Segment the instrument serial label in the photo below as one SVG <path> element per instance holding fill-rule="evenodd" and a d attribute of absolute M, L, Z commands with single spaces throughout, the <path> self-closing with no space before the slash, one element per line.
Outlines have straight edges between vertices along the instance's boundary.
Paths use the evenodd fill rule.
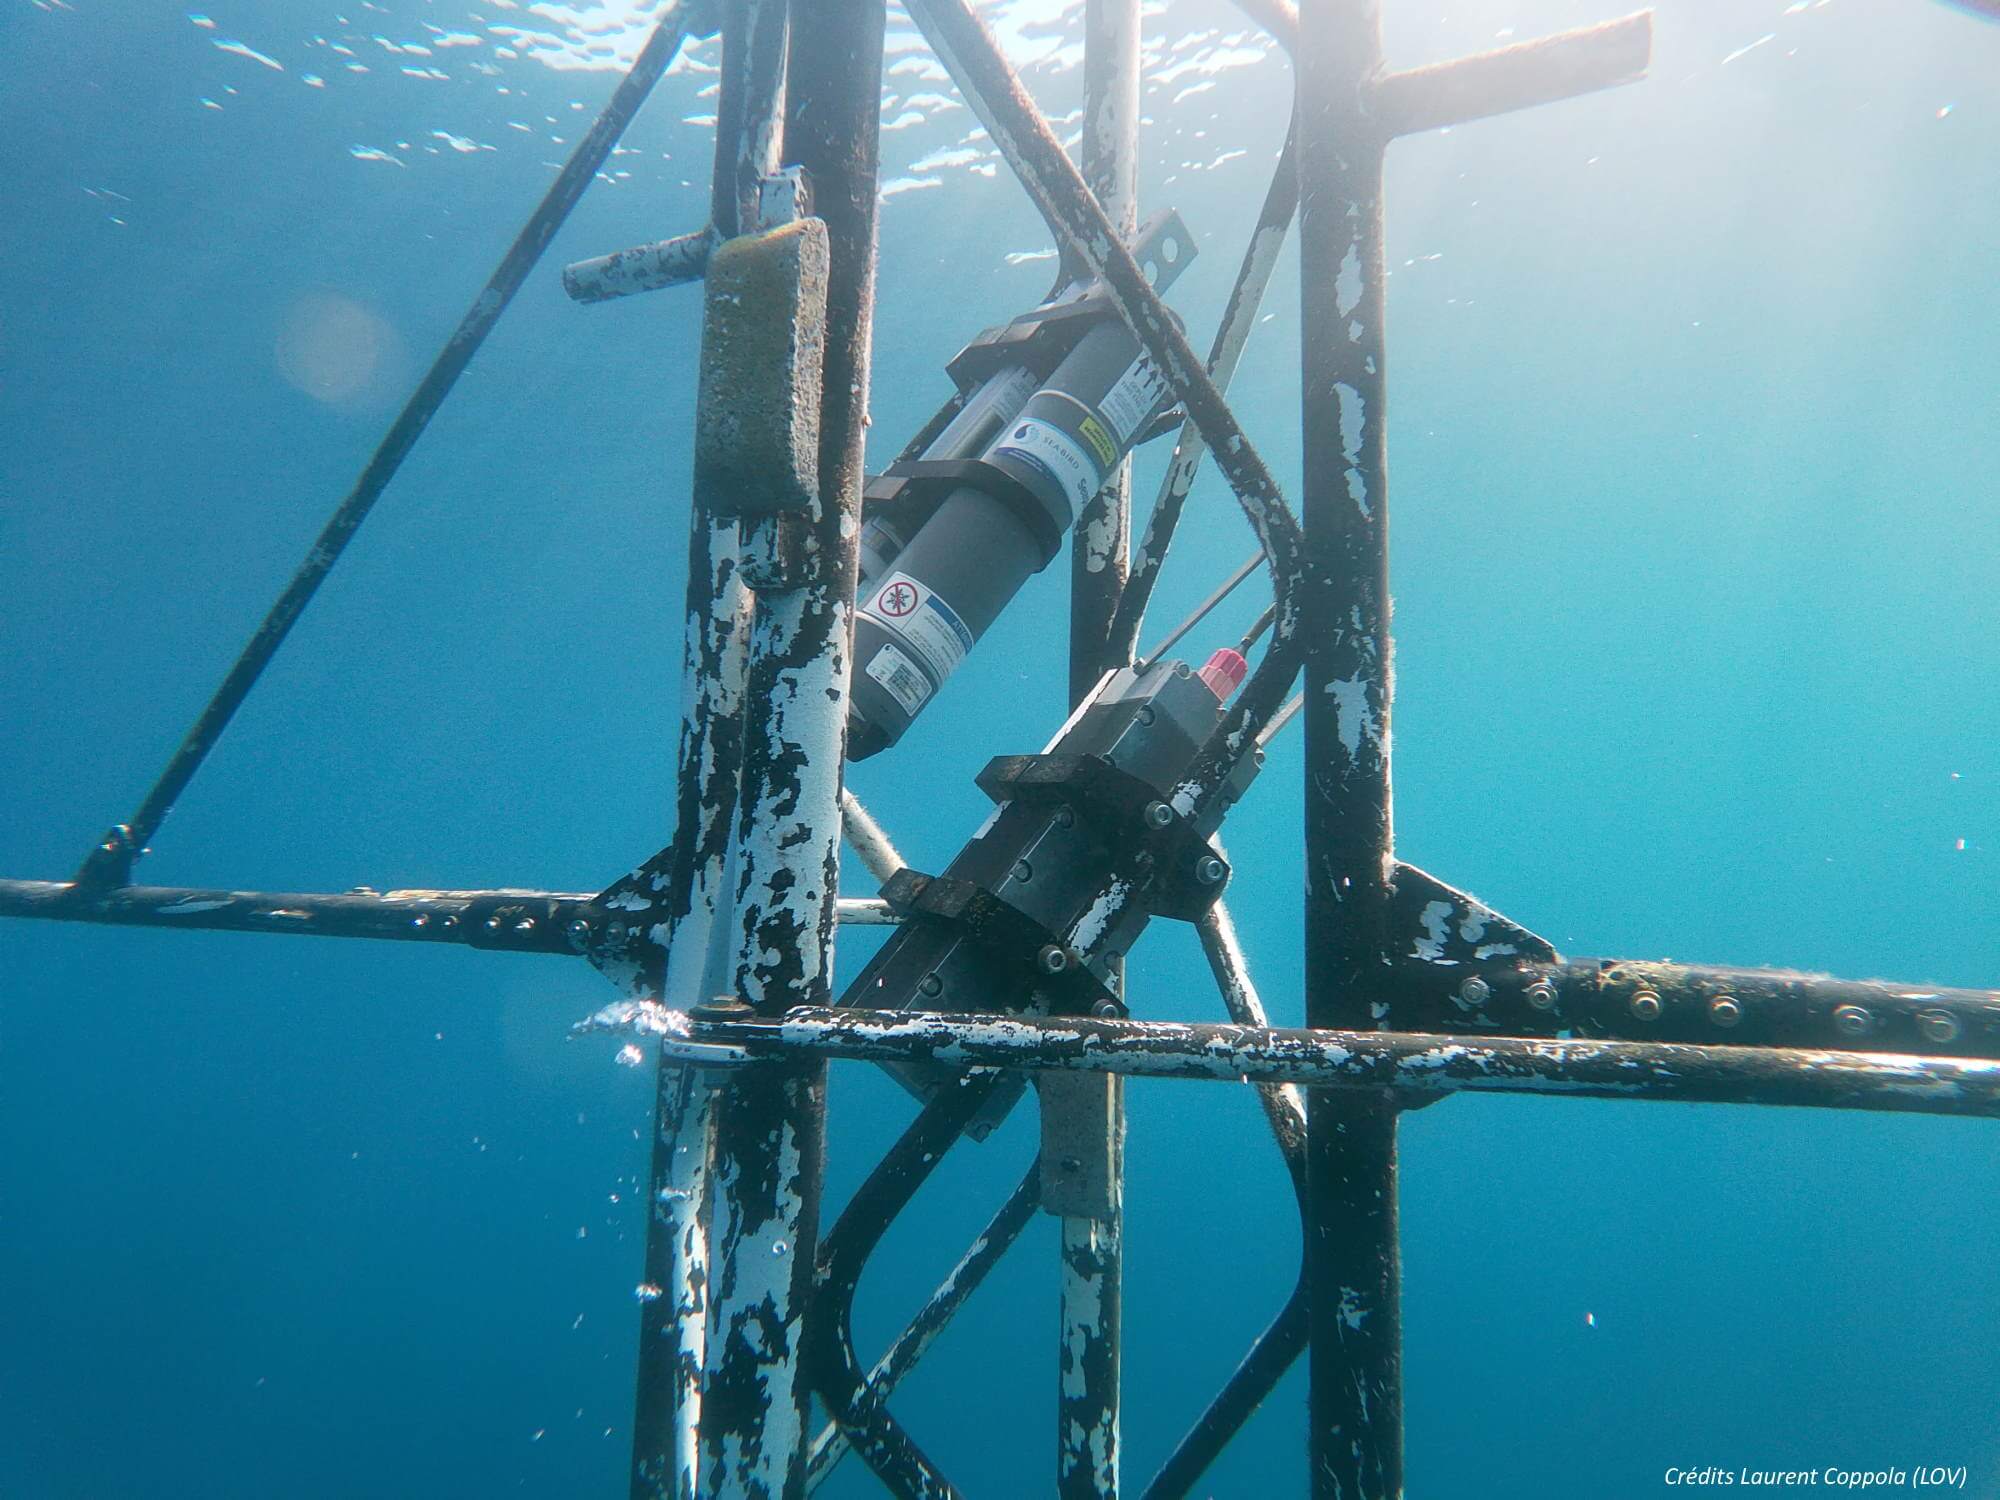
<path fill-rule="evenodd" d="M 972 633 L 944 600 L 926 584 L 906 573 L 897 571 L 872 590 L 861 607 L 863 612 L 907 646 L 929 671 L 932 680 L 941 685 L 974 645 Z"/>
<path fill-rule="evenodd" d="M 866 675 L 877 682 L 894 697 L 907 715 L 915 716 L 932 691 L 930 684 L 913 662 L 892 644 L 883 643 L 865 669 Z"/>

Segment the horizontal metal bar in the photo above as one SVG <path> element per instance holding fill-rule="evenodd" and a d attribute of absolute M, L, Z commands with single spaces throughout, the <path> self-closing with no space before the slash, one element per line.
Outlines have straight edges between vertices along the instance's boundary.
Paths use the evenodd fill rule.
<path fill-rule="evenodd" d="M 1855 1049 L 1877 1052 L 2000 1058 L 2000 992 L 1842 978 L 1776 969 L 1743 969 L 1620 959 L 1582 959 L 1544 964 L 1502 959 L 1490 965 L 1413 961 L 1406 956 L 1389 971 L 1387 1025 L 1410 1031 L 1493 1032 L 1527 1039 L 1579 1034 L 1595 1038 L 1740 1046 Z"/>
<path fill-rule="evenodd" d="M 1641 79 L 1651 61 L 1652 11 L 1648 10 L 1602 24 L 1559 33 L 1432 66 L 1384 74 L 1372 85 L 1372 112 L 1387 136 L 1402 136 L 1450 126 L 1587 94 Z"/>
<path fill-rule="evenodd" d="M 711 226 L 699 231 L 571 263 L 561 272 L 564 289 L 573 300 L 587 304 L 698 281 L 704 277 L 711 254 L 721 238 Z"/>
<path fill-rule="evenodd" d="M 1278 1083 L 1351 1090 L 1384 1090 L 1421 1100 L 1461 1091 L 1860 1109 L 1965 1116 L 2000 1116 L 2000 1061 L 1824 1050 L 1711 1047 L 1680 1044 L 1267 1028 L 1237 1026 L 800 1007 L 775 1020 L 694 1019 L 686 1040 L 765 1060 L 803 1054 L 882 1062 L 933 1062 L 955 1067 L 1083 1070 L 1138 1076 Z M 668 1034 L 661 1044 L 673 1056 L 683 1040 Z"/>
<path fill-rule="evenodd" d="M 535 952 L 575 952 L 620 915 L 597 904 L 594 894 L 517 889 L 469 890 L 401 889 L 384 893 L 361 889 L 347 893 L 284 893 L 136 886 L 81 891 L 69 882 L 0 880 L 0 916 L 90 923 L 452 943 L 482 948 Z M 901 919 L 880 899 L 841 899 L 839 920 L 868 925 L 893 925 Z"/>

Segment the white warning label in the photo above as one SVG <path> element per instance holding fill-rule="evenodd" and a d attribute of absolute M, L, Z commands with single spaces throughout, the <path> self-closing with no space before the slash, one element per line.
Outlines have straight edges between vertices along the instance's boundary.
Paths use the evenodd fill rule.
<path fill-rule="evenodd" d="M 914 663 L 892 644 L 883 643 L 865 669 L 866 675 L 878 683 L 895 698 L 906 714 L 914 716 L 932 692 L 931 685 Z"/>
<path fill-rule="evenodd" d="M 1129 446 L 1134 435 L 1167 392 L 1167 383 L 1163 374 L 1148 356 L 1142 353 L 1128 368 L 1099 403 L 1099 410 L 1115 431 L 1120 447 Z"/>
<path fill-rule="evenodd" d="M 930 586 L 899 570 L 873 588 L 862 607 L 863 612 L 906 644 L 929 670 L 933 680 L 942 684 L 973 646 L 973 634 L 951 607 Z"/>
<path fill-rule="evenodd" d="M 1076 440 L 1049 422 L 1029 418 L 1016 423 L 987 455 L 989 459 L 1004 453 L 1043 471 L 1056 481 L 1067 501 L 1073 521 L 1102 485 L 1108 468 L 1099 466 Z"/>

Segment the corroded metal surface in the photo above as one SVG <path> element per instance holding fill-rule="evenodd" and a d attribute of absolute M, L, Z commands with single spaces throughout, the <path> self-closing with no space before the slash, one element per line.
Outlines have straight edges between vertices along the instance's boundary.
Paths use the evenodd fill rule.
<path fill-rule="evenodd" d="M 719 238 L 712 227 L 573 263 L 563 269 L 564 290 L 577 302 L 594 303 L 647 291 L 687 284 L 701 279 Z"/>
<path fill-rule="evenodd" d="M 714 1105 L 715 1158 L 712 1173 L 712 1323 L 707 1335 L 700 1415 L 701 1495 L 719 1500 L 786 1500 L 803 1492 L 808 1393 L 800 1365 L 812 1288 L 825 1124 L 825 1067 L 809 1061 L 802 1066 L 755 1066 L 737 1071 Z"/>
<path fill-rule="evenodd" d="M 714 1085 L 703 1069 L 664 1063 L 659 1070 L 644 1279 L 640 1285 L 641 1323 L 631 1493 L 633 1500 L 695 1500 L 700 1493 L 700 1441 L 703 1372 L 706 1363 L 709 1280 L 710 1183 Z"/>
<path fill-rule="evenodd" d="M 1118 1400 L 1122 1328 L 1122 1216 L 1121 1212 L 1098 1217 L 1066 1216 L 1061 1220 L 1061 1324 L 1058 1366 L 1058 1496 L 1116 1496 L 1119 1490 L 1120 1428 Z"/>
<path fill-rule="evenodd" d="M 1527 1036 L 1573 1033 L 1587 1036 L 1760 1047 L 1864 1048 L 1874 1052 L 2000 1057 L 2000 991 L 1927 986 L 1775 970 L 1700 966 L 1629 959 L 1579 959 L 1568 962 L 1487 965 L 1426 977 L 1408 965 L 1390 1008 L 1399 1025 L 1415 1029 L 1489 1030 Z"/>
<path fill-rule="evenodd" d="M 762 97 L 784 101 L 783 151 L 809 177 L 828 247 L 816 487 L 805 510 L 745 522 L 744 547 L 756 605 L 749 646 L 743 753 L 731 869 L 730 992 L 770 1012 L 829 994 L 837 907 L 842 788 L 873 301 L 883 0 L 827 0 L 794 8 L 784 87 Z M 809 1397 L 802 1363 L 817 1253 L 825 1122 L 825 1066 L 813 1059 L 795 1067 L 747 1070 L 716 1110 L 716 1292 L 703 1399 L 704 1492 L 721 1500 L 791 1500 L 805 1491 Z M 756 181 L 776 172 L 776 128 L 744 135 L 763 159 Z"/>
<path fill-rule="evenodd" d="M 201 888 L 123 886 L 104 891 L 82 890 L 67 882 L 0 880 L 0 916 L 114 925 L 445 943 L 481 948 L 550 953 L 573 952 L 597 930 L 615 927 L 623 917 L 590 894 L 505 888 L 467 891 L 416 889 L 334 894 L 237 891 Z M 837 905 L 839 921 L 891 926 L 900 920 L 884 901 L 873 898 L 842 898 Z"/>
<path fill-rule="evenodd" d="M 689 1040 L 742 1048 L 752 1059 L 807 1055 L 884 1062 L 929 1061 L 960 1068 L 1072 1069 L 1148 1077 L 1283 1083 L 1332 1090 L 1392 1093 L 1416 1099 L 1459 1092 L 1523 1093 L 1611 1099 L 1751 1104 L 1984 1117 L 2000 1115 L 2000 1060 L 1803 1049 L 1763 1049 L 1575 1039 L 1540 1040 L 1475 1036 L 989 1015 L 958 1015 L 807 1007 L 774 1019 L 696 1024 Z"/>
<path fill-rule="evenodd" d="M 446 943 L 532 952 L 572 952 L 578 939 L 576 923 L 601 923 L 606 917 L 589 894 L 506 889 L 477 891 L 410 889 L 382 892 L 358 890 L 342 894 L 231 891 L 213 889 L 122 886 L 99 891 L 59 882 L 0 881 L 0 915 L 107 924 Z"/>
<path fill-rule="evenodd" d="M 1368 113 L 1368 85 L 1382 68 L 1379 0 L 1305 7 L 1297 46 L 1300 203 L 1303 516 L 1312 582 L 1305 614 L 1305 1011 L 1314 1027 L 1380 1025 L 1365 1006 L 1369 979 L 1389 951 L 1392 853 L 1389 741 L 1391 691 L 1383 340 L 1382 151 Z M 1402 1492 L 1402 1399 L 1395 1105 L 1388 1097 L 1317 1092 L 1308 1097 L 1306 1275 L 1309 1303 L 1310 1486 L 1315 1500 L 1398 1500 Z"/>
<path fill-rule="evenodd" d="M 1062 1216 L 1059 1304 L 1056 1492 L 1060 1500 L 1115 1500 L 1119 1493 L 1122 1378 L 1122 1260 L 1125 1122 L 1122 1080 L 1050 1077 L 1041 1081 L 1041 1170 L 1045 1208 Z M 1082 176 L 1123 244 L 1133 244 L 1140 214 L 1137 159 L 1141 76 L 1140 0 L 1087 0 L 1084 13 L 1084 99 L 1080 156 Z M 1129 570 L 1132 459 L 1125 457 L 1077 518 L 1072 553 L 1068 700 L 1073 707 L 1089 696 L 1104 673 L 1130 664 L 1130 646 L 1111 637 Z M 1123 959 L 1111 960 L 1106 980 L 1127 1004 Z"/>

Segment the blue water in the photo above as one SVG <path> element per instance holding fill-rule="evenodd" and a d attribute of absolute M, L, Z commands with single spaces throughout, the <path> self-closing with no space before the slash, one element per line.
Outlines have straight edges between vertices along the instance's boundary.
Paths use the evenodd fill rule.
<path fill-rule="evenodd" d="M 1577 953 L 1774 964 L 1965 985 L 2000 982 L 2000 386 L 2000 29 L 1936 3 L 1663 1 L 1650 82 L 1393 147 L 1389 223 L 1399 850 Z M 11 924 L 0 930 L 0 1497 L 620 1495 L 626 1463 L 651 1083 L 606 1037 L 566 1038 L 612 992 L 577 962 L 411 947 Z M 598 105 L 635 41 L 624 7 L 223 0 L 209 13 L 90 0 L 3 0 L 0 36 L 0 874 L 59 879 L 145 788 Z M 562 262 L 696 226 L 705 202 L 713 46 L 670 76 L 459 387 L 143 864 L 149 882 L 271 888 L 602 884 L 668 840 L 697 293 L 580 310 L 557 287 Z M 2000 1495 L 2000 1160 L 1991 1123 L 1659 1105 L 1462 1098 L 1409 1118 L 1403 1132 L 1410 1494 L 1617 1500 L 1661 1494 L 1668 1466 L 1968 1465 L 1971 1494 Z M 1279 1304 L 1298 1265 L 1291 1197 L 1246 1092 L 1144 1083 L 1131 1088 L 1125 1472 L 1142 1482 Z M 1045 233 L 898 19 L 872 412 L 880 463 L 939 399 L 945 357 L 1046 287 Z M 1205 250 L 1173 298 L 1205 343 L 1283 126 L 1287 73 L 1219 2 L 1151 5 L 1145 203 L 1179 206 Z M 1039 1220 L 895 1406 L 974 1496 L 1046 1494 L 1052 1467 L 1056 1333 L 1053 1229 Z M 920 868 L 944 864 L 986 808 L 971 776 L 991 753 L 1036 749 L 1062 716 L 1064 567 L 1038 576 L 899 751 L 858 768 L 852 782 Z M 964 1149 L 887 1241 L 861 1305 L 861 1342 L 879 1349 L 1028 1162 L 1034 1127 L 1025 1109 L 989 1144 Z M 1275 1017 L 1300 1021 L 1297 729 L 1224 833 L 1240 864 L 1231 902 Z M 1459 6 L 1390 5 L 1389 56 L 1406 66 L 1601 18 L 1618 7 L 1542 0 Z M 1283 268 L 1234 393 L 1255 441 L 1296 496 L 1296 277 Z M 1301 1492 L 1304 1382 L 1296 1371 L 1208 1479 L 1217 1497 Z M 1213 477 L 1197 492 L 1153 635 L 1247 551 L 1247 531 Z M 843 1196 L 909 1112 L 872 1070 L 837 1071 L 829 1191 Z M 1058 0 L 992 4 L 1051 115 L 1074 109 L 1082 84 Z M 1192 935 L 1159 923 L 1131 966 L 1141 1015 L 1217 1014 Z M 1247 588 L 1200 644 L 1229 641 L 1260 604 Z M 872 1492 L 852 1463 L 825 1493 Z M 844 933 L 844 974 L 877 938 Z"/>

